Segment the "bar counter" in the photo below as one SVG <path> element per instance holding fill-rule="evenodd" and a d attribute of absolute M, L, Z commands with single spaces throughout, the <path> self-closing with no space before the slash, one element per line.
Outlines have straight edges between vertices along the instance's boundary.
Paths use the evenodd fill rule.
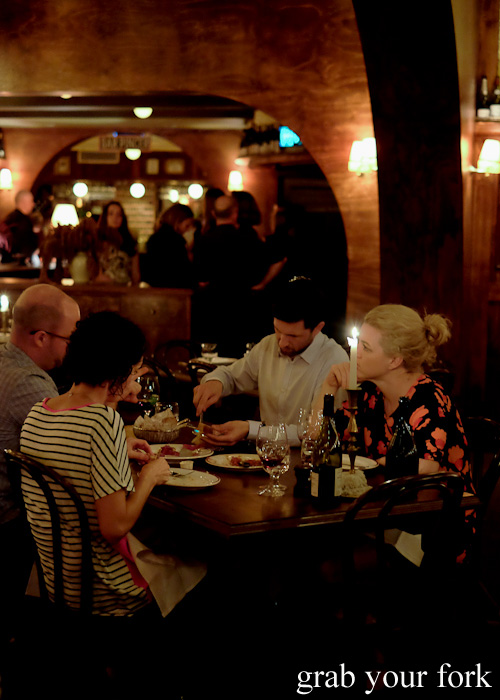
<path fill-rule="evenodd" d="M 91 284 L 56 285 L 79 303 L 82 318 L 90 312 L 109 310 L 117 312 L 135 322 L 145 333 L 150 352 L 154 350 L 157 346 L 171 339 L 189 339 L 191 335 L 191 301 L 192 291 L 187 289 L 173 289 L 89 283 Z M 11 308 L 24 289 L 39 282 L 38 280 L 5 277 L 0 279 L 0 293 L 8 296 Z"/>

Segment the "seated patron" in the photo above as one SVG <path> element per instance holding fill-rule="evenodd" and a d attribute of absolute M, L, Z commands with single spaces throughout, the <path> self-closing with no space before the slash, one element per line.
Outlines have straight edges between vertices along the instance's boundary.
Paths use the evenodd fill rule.
<path fill-rule="evenodd" d="M 135 584 L 127 564 L 117 548 L 136 522 L 149 495 L 156 485 L 165 483 L 170 473 L 168 463 L 162 458 L 149 460 L 149 455 L 143 455 L 145 463 L 134 486 L 127 451 L 127 444 L 123 422 L 118 413 L 106 404 L 130 392 L 130 388 L 140 371 L 145 344 L 144 336 L 136 325 L 112 312 L 99 312 L 79 323 L 69 343 L 65 364 L 68 374 L 74 382 L 72 388 L 64 394 L 43 400 L 32 408 L 22 428 L 20 444 L 22 452 L 53 468 L 73 485 L 84 502 L 92 532 L 93 594 L 93 614 L 129 617 L 149 604 L 146 589 Z M 48 510 L 37 502 L 36 487 L 33 483 L 34 497 L 24 496 L 28 518 L 40 555 L 49 594 L 53 594 L 53 563 L 44 546 L 49 518 Z M 79 599 L 79 574 L 63 564 L 65 595 L 69 607 L 77 607 Z M 72 516 L 63 521 L 63 537 L 72 541 Z M 63 551 L 63 562 L 76 555 L 77 543 Z M 64 504 L 65 495 L 61 495 L 59 502 Z"/>
<path fill-rule="evenodd" d="M 424 371 L 424 367 L 430 367 L 436 361 L 436 348 L 449 340 L 451 335 L 448 320 L 436 313 L 422 317 L 414 310 L 403 305 L 387 304 L 373 308 L 365 317 L 358 340 L 357 363 L 357 374 L 361 387 L 358 403 L 357 423 L 364 438 L 364 455 L 385 464 L 385 458 L 399 409 L 399 397 L 409 398 L 409 415 L 407 419 L 412 430 L 419 458 L 419 473 L 429 473 L 446 470 L 459 472 L 464 479 L 466 492 L 473 492 L 467 442 L 459 414 L 441 385 L 437 383 Z M 340 363 L 332 367 L 322 386 L 322 395 L 328 393 L 336 395 L 339 389 L 348 387 L 350 363 Z M 339 430 L 347 424 L 348 416 L 346 411 L 345 421 L 338 417 Z M 321 408 L 321 398 L 316 404 L 316 408 Z"/>
<path fill-rule="evenodd" d="M 322 301 L 316 286 L 308 278 L 297 278 L 289 282 L 274 305 L 274 334 L 266 336 L 242 358 L 227 367 L 220 367 L 203 377 L 201 383 L 194 391 L 194 403 L 198 416 L 221 398 L 230 394 L 257 391 L 259 395 L 260 418 L 268 424 L 283 422 L 287 424 L 287 433 L 291 444 L 298 444 L 297 423 L 300 408 L 310 409 L 313 402 L 320 391 L 332 360 L 336 363 L 347 360 L 347 354 L 335 341 L 323 334 Z M 231 445 L 246 438 L 255 440 L 260 422 L 249 420 L 235 420 L 216 426 L 205 441 L 214 445 Z"/>

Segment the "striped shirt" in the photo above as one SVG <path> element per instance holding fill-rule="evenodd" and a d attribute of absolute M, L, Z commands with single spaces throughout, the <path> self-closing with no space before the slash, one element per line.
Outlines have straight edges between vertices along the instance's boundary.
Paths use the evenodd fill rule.
<path fill-rule="evenodd" d="M 132 491 L 134 487 L 128 456 L 123 420 L 112 408 L 99 404 L 88 405 L 73 409 L 54 411 L 47 407 L 45 400 L 32 408 L 22 428 L 20 444 L 22 452 L 53 468 L 74 486 L 85 505 L 92 535 L 92 556 L 94 573 L 93 590 L 93 613 L 101 615 L 131 615 L 147 603 L 145 590 L 134 585 L 127 565 L 122 557 L 103 537 L 99 529 L 95 501 L 120 490 Z M 77 514 L 68 495 L 59 490 L 56 497 L 62 520 L 64 594 L 67 606 L 77 608 L 79 603 L 81 544 Z M 53 599 L 53 564 L 50 513 L 39 488 L 30 477 L 23 475 L 23 493 L 29 522 L 38 548 L 49 596 Z"/>

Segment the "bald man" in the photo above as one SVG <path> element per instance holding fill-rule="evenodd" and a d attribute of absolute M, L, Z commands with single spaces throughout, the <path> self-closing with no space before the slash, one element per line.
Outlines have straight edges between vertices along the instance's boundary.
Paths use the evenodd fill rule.
<path fill-rule="evenodd" d="M 55 286 L 38 284 L 25 289 L 14 306 L 10 341 L 0 349 L 0 375 L 1 379 L 0 408 L 0 555 L 9 576 L 0 576 L 0 656 L 2 642 L 7 642 L 12 633 L 12 627 L 20 598 L 24 592 L 32 561 L 31 546 L 31 537 L 27 531 L 26 524 L 13 495 L 7 474 L 4 448 L 19 449 L 19 439 L 21 428 L 28 413 L 35 403 L 47 397 L 54 397 L 58 395 L 57 387 L 47 372 L 62 364 L 70 337 L 80 317 L 79 305 Z"/>

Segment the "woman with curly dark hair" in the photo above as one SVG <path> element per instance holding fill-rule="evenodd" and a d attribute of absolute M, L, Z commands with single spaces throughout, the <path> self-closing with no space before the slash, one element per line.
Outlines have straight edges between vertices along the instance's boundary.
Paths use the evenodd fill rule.
<path fill-rule="evenodd" d="M 121 204 L 117 200 L 106 203 L 98 222 L 97 235 L 97 252 L 99 271 L 96 281 L 103 282 L 113 282 L 117 284 L 138 284 L 140 280 L 139 259 L 137 252 L 137 244 L 129 230 L 126 214 Z"/>
<path fill-rule="evenodd" d="M 120 415 L 107 404 L 128 393 L 140 370 L 145 344 L 143 332 L 130 321 L 112 312 L 99 312 L 79 322 L 71 337 L 65 362 L 67 371 L 74 383 L 68 392 L 36 404 L 29 414 L 22 428 L 20 444 L 22 451 L 54 469 L 74 486 L 84 502 L 92 533 L 93 585 L 93 614 L 129 617 L 147 605 L 149 600 L 144 587 L 135 584 L 126 561 L 116 548 L 136 522 L 149 495 L 156 485 L 166 483 L 170 473 L 168 463 L 162 458 L 146 461 L 134 486 L 128 457 L 124 425 Z M 64 588 L 67 605 L 78 608 L 80 579 L 79 567 L 72 566 L 81 545 L 76 513 L 67 496 L 63 493 L 57 496 L 59 507 L 64 511 L 63 538 L 67 544 L 63 553 Z M 50 515 L 37 498 L 37 487 L 34 481 L 28 496 L 24 495 L 27 514 L 39 552 L 49 595 L 53 594 L 53 561 L 50 555 Z"/>

